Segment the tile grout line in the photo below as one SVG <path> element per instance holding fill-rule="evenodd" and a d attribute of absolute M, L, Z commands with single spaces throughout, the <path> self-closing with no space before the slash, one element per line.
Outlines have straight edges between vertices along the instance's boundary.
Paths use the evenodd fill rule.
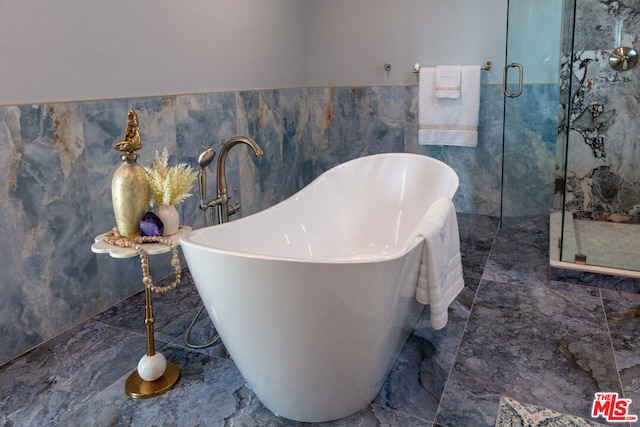
<path fill-rule="evenodd" d="M 497 226 L 492 239 L 491 247 L 486 258 L 474 297 L 469 310 L 469 314 L 464 324 L 459 342 L 454 355 L 452 364 L 449 370 L 438 405 L 435 412 L 432 427 L 435 427 L 438 413 L 439 413 L 441 404 L 455 365 L 458 358 L 459 351 L 467 331 L 469 321 L 474 310 L 478 293 L 484 281 L 483 277 L 486 266 L 491 256 L 497 235 L 500 228 L 500 221 Z"/>
<path fill-rule="evenodd" d="M 598 293 L 600 297 L 600 301 L 606 329 L 610 344 L 613 357 L 613 361 L 615 365 L 617 379 L 623 397 L 626 397 L 620 374 L 620 368 L 618 363 L 618 359 L 614 345 L 612 337 L 605 305 L 604 304 L 604 298 L 602 290 L 598 288 Z"/>
<path fill-rule="evenodd" d="M 62 426 L 64 421 L 80 411 L 101 395 L 105 393 L 112 387 L 124 378 L 128 378 L 135 369 L 137 369 L 136 365 L 127 372 L 110 383 L 90 397 L 80 406 L 71 412 L 66 412 L 64 416 L 53 425 L 53 427 Z M 158 351 L 165 350 L 169 348 L 182 352 L 188 352 L 197 355 L 203 355 L 226 363 L 235 364 L 232 360 L 223 358 L 218 356 L 199 352 L 193 349 L 187 347 L 183 347 L 172 343 L 160 340 L 156 340 L 156 342 L 161 344 Z M 141 337 L 145 337 L 146 335 L 120 327 L 91 319 L 87 319 L 86 324 L 93 323 L 101 324 L 106 327 L 140 336 Z"/>
<path fill-rule="evenodd" d="M 472 314 L 474 308 L 477 295 L 479 290 L 482 285 L 482 279 L 480 279 L 479 283 L 469 310 L 469 314 L 464 324 L 459 342 L 456 348 L 452 363 L 447 375 L 447 378 L 444 384 L 443 390 L 434 414 L 434 419 L 431 427 L 435 427 L 437 418 L 444 395 L 447 388 L 458 357 L 459 351 L 467 331 L 468 324 Z"/>
<path fill-rule="evenodd" d="M 396 409 L 376 403 L 372 401 L 367 407 L 374 407 L 380 408 L 394 413 L 402 414 L 409 417 L 427 422 L 432 421 L 428 419 L 411 413 L 406 411 Z M 310 425 L 307 423 L 301 423 L 298 425 Z M 366 409 L 366 407 L 361 410 L 361 411 Z M 340 421 L 339 419 L 335 421 Z"/>

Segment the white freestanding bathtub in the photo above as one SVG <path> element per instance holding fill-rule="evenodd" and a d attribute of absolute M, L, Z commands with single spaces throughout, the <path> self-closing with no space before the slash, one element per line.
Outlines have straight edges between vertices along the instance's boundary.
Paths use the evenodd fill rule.
<path fill-rule="evenodd" d="M 317 422 L 339 419 L 358 412 L 375 398 L 423 307 L 414 299 L 422 246 L 413 233 L 430 205 L 440 197 L 453 198 L 458 186 L 458 176 L 448 165 L 426 156 L 410 154 L 379 154 L 352 160 L 329 170 L 293 196 L 262 212 L 228 223 L 192 231 L 181 239 L 182 248 L 199 294 L 226 348 L 250 387 L 264 405 L 277 415 L 298 421 Z"/>

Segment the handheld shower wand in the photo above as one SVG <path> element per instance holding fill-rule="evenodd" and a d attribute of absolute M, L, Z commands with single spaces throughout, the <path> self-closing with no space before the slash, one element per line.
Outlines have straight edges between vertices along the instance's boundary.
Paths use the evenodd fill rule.
<path fill-rule="evenodd" d="M 207 220 L 206 191 L 206 169 L 214 160 L 216 153 L 212 148 L 208 148 L 199 155 L 198 162 L 200 168 L 198 176 L 199 180 L 200 198 L 200 207 L 203 212 L 203 216 L 204 226 L 213 225 L 214 223 L 214 212 L 211 210 L 210 217 L 210 225 Z"/>
<path fill-rule="evenodd" d="M 216 153 L 212 148 L 207 148 L 198 156 L 199 172 L 198 177 L 199 181 L 200 199 L 200 208 L 203 213 L 204 226 L 214 225 L 214 212 L 212 209 L 210 214 L 211 220 L 209 225 L 207 218 L 207 211 L 210 207 L 207 205 L 206 190 L 206 169 L 214 160 Z M 192 329 L 197 321 L 205 306 L 201 305 L 200 309 L 192 320 L 185 333 L 184 338 L 185 344 L 189 347 L 198 349 L 207 347 L 217 342 L 219 338 L 218 334 L 215 334 L 211 340 L 203 344 L 196 344 L 189 341 Z"/>

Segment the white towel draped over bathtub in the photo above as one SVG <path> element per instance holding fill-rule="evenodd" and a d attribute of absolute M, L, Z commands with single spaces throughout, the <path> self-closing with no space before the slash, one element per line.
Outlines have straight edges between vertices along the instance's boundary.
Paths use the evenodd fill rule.
<path fill-rule="evenodd" d="M 416 238 L 424 239 L 424 243 L 416 293 L 416 300 L 421 303 L 430 305 L 431 316 L 430 321 L 434 329 L 442 329 L 448 321 L 448 307 L 464 287 L 460 248 L 460 243 L 457 219 L 453 202 L 447 198 L 440 198 L 433 203 L 426 213 L 418 227 Z"/>
<path fill-rule="evenodd" d="M 419 77 L 419 108 L 418 120 L 419 124 L 418 141 L 419 145 L 445 145 L 471 147 L 476 147 L 478 142 L 478 128 L 480 97 L 480 74 L 481 70 L 479 65 L 461 66 L 459 98 L 437 96 L 436 67 L 421 67 Z"/>

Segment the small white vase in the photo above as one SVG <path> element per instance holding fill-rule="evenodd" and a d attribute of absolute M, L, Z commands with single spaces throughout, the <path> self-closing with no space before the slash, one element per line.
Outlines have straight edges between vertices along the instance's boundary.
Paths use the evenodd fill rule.
<path fill-rule="evenodd" d="M 179 213 L 174 205 L 159 205 L 156 214 L 162 222 L 164 227 L 163 236 L 169 236 L 174 234 L 178 231 L 180 223 Z"/>

